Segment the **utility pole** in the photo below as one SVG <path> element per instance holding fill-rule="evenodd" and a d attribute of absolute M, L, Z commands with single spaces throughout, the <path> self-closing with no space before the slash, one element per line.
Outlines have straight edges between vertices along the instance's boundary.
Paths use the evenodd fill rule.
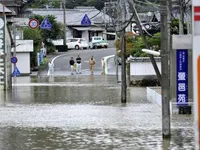
<path fill-rule="evenodd" d="M 66 13 L 65 4 L 65 0 L 63 0 L 63 16 L 64 26 L 63 31 L 64 29 L 64 34 L 63 45 L 66 46 Z"/>
<path fill-rule="evenodd" d="M 179 35 L 185 34 L 184 33 L 184 5 L 185 1 L 183 0 L 179 0 L 180 13 L 179 26 Z"/>
<path fill-rule="evenodd" d="M 160 19 L 161 26 L 161 71 L 162 73 L 161 78 L 161 82 L 162 108 L 162 130 L 163 138 L 170 138 L 171 134 L 170 127 L 170 109 L 169 105 L 170 97 L 170 90 L 169 71 L 169 52 L 168 50 L 170 42 L 169 44 L 169 42 L 168 25 L 168 14 L 170 14 L 169 9 L 169 1 L 171 0 L 160 0 L 160 12 L 161 20 Z"/>
<path fill-rule="evenodd" d="M 149 49 L 149 45 L 148 44 L 145 36 L 142 29 L 141 22 L 139 18 L 138 14 L 135 7 L 135 5 L 132 1 L 133 12 L 135 15 L 135 19 L 138 25 L 140 34 L 141 34 L 143 41 L 147 49 Z M 161 75 L 155 60 L 153 55 L 149 55 L 151 61 L 155 71 L 158 79 L 161 84 Z"/>
<path fill-rule="evenodd" d="M 122 30 L 121 33 L 121 55 L 122 53 L 121 58 L 121 62 L 122 60 L 121 67 L 121 101 L 122 103 L 126 103 L 126 93 L 127 89 L 126 76 L 126 36 L 125 38 L 126 34 L 125 36 L 126 29 L 123 27 L 125 23 L 126 19 L 126 15 L 125 11 L 126 9 L 125 2 L 122 0 L 120 1 L 122 13 L 122 19 L 121 23 L 122 21 L 121 30 Z"/>
<path fill-rule="evenodd" d="M 116 1 L 112 2 L 112 0 L 109 0 L 109 2 L 105 2 L 104 5 L 105 14 L 107 14 L 111 16 L 111 18 L 114 18 L 113 12 L 115 12 L 116 6 L 117 5 Z M 118 67 L 118 51 L 116 50 L 115 56 L 114 60 L 116 65 L 116 77 L 117 83 L 119 82 L 118 79 L 119 78 L 118 75 L 119 70 Z M 116 33 L 116 36 L 115 37 L 119 38 L 120 35 L 119 34 L 117 31 L 119 30 L 119 22 L 118 18 L 120 17 L 117 17 L 117 23 L 114 23 L 113 21 L 113 26 Z"/>

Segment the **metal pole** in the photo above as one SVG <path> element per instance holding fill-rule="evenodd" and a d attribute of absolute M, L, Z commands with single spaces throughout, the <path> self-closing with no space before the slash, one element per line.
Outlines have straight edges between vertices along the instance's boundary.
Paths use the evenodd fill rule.
<path fill-rule="evenodd" d="M 115 63 L 116 63 L 116 76 L 117 84 L 119 82 L 118 79 L 118 53 L 116 49 Z"/>
<path fill-rule="evenodd" d="M 14 27 L 13 32 L 13 34 L 14 38 L 13 36 L 14 42 L 14 49 L 13 56 L 16 57 L 16 30 L 17 26 L 16 25 L 12 26 Z M 14 68 L 13 69 L 17 68 L 16 67 L 16 63 L 14 63 Z M 14 76 L 14 84 L 16 80 L 16 76 Z"/>
<path fill-rule="evenodd" d="M 121 101 L 122 103 L 126 103 L 126 92 L 127 88 L 126 79 L 126 57 L 125 59 L 126 55 L 126 43 L 125 32 L 125 28 L 122 32 L 121 39 L 121 49 L 122 53 L 121 60 L 122 58 L 121 71 Z"/>
<path fill-rule="evenodd" d="M 145 36 L 142 29 L 141 24 L 139 17 L 135 8 L 135 4 L 133 4 L 133 10 L 135 14 L 135 18 L 137 22 L 139 29 L 139 31 L 142 37 L 144 43 L 147 49 L 148 48 L 149 50 L 149 45 L 148 44 Z M 155 60 L 153 55 L 149 55 L 151 61 L 155 71 L 158 79 L 161 84 L 161 75 Z"/>
<path fill-rule="evenodd" d="M 126 18 L 126 16 L 125 9 L 126 11 L 125 2 L 122 0 L 119 2 L 121 3 L 122 17 L 122 24 L 121 29 L 123 29 L 121 35 L 121 55 L 122 53 L 121 59 L 122 63 L 121 61 L 121 101 L 122 103 L 126 103 L 126 92 L 127 88 L 126 81 L 126 45 L 125 32 L 126 32 L 123 26 L 125 24 Z"/>
<path fill-rule="evenodd" d="M 66 46 L 66 13 L 65 4 L 65 0 L 63 0 L 63 16 L 64 26 L 63 31 L 64 29 L 64 34 L 63 45 Z"/>
<path fill-rule="evenodd" d="M 169 11 L 168 7 L 167 7 L 169 3 L 165 0 L 161 0 L 160 3 L 161 4 L 160 8 L 161 18 L 160 23 L 161 21 L 161 70 L 162 74 L 161 77 L 161 81 L 162 105 L 162 132 L 163 138 L 170 138 L 171 134 L 170 127 L 170 108 L 169 104 L 170 98 L 170 94 L 169 89 L 170 85 L 169 78 L 169 68 L 168 64 L 169 60 L 169 55 L 168 50 L 169 46 L 169 42 L 168 37 L 169 39 L 168 29 L 168 25 L 167 27 L 168 21 L 168 15 Z"/>
<path fill-rule="evenodd" d="M 180 36 L 182 34 L 184 34 L 184 4 L 183 6 L 184 2 L 183 0 L 179 0 L 180 13 L 179 26 L 179 32 Z"/>

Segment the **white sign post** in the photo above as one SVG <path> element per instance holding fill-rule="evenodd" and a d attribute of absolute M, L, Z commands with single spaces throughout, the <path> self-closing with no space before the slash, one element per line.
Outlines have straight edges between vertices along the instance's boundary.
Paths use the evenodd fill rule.
<path fill-rule="evenodd" d="M 194 112 L 195 130 L 195 149 L 198 150 L 199 150 L 200 146 L 199 147 L 200 137 L 200 41 L 199 43 L 200 39 L 200 0 L 193 0 L 193 10 L 192 8 L 193 17 L 192 22 L 193 20 L 193 94 L 194 108 Z"/>

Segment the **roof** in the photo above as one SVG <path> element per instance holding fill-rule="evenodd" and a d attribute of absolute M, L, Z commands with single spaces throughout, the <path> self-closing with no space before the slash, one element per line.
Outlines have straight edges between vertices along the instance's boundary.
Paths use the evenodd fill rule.
<path fill-rule="evenodd" d="M 85 14 L 87 14 L 91 21 L 92 25 L 102 23 L 104 23 L 104 19 L 105 20 L 109 21 L 109 17 L 100 11 L 98 10 L 94 7 L 77 7 L 74 9 L 66 9 L 66 24 L 70 26 L 71 25 L 77 25 L 75 26 L 81 25 L 81 21 L 83 18 Z M 63 23 L 63 9 L 56 9 L 52 8 L 46 9 L 47 8 L 43 9 L 27 9 L 32 12 L 32 14 L 45 16 L 49 15 L 53 15 L 55 16 L 57 21 Z"/>
<path fill-rule="evenodd" d="M 93 27 L 72 27 L 72 28 L 77 30 L 80 31 L 87 31 L 85 30 L 92 31 L 102 31 L 106 30 L 100 27 L 96 27 L 92 26 Z"/>

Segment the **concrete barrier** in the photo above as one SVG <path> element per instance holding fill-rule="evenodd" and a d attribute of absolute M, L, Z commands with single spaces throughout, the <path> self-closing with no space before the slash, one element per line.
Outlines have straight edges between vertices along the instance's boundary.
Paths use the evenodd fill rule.
<path fill-rule="evenodd" d="M 162 107 L 162 99 L 161 92 L 157 92 L 161 90 L 161 87 L 148 87 L 146 88 L 147 94 L 147 100 L 152 101 L 150 102 L 158 104 L 158 106 Z M 176 100 L 177 99 L 172 99 L 170 102 L 170 114 L 179 114 L 179 107 L 177 107 Z M 192 110 L 192 114 L 193 112 L 193 102 L 188 102 L 188 106 L 191 106 Z M 191 101 L 190 99 L 189 101 Z"/>
<path fill-rule="evenodd" d="M 116 55 L 112 55 L 104 57 L 105 65 L 105 73 L 107 76 L 108 72 L 108 61 L 109 59 L 114 57 Z"/>

